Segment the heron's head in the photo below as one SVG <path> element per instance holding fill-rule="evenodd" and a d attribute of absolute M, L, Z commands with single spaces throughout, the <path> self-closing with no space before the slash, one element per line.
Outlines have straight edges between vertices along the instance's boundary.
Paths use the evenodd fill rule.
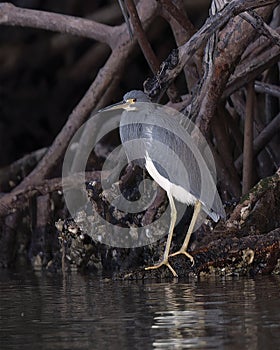
<path fill-rule="evenodd" d="M 129 103 L 142 102 L 151 102 L 150 98 L 142 91 L 140 90 L 133 90 L 127 93 L 123 96 L 123 101 L 124 103 L 131 102 Z"/>
<path fill-rule="evenodd" d="M 123 97 L 123 101 L 107 107 L 101 110 L 101 111 L 105 111 L 121 109 L 130 109 L 132 108 L 134 103 L 139 102 L 151 102 L 150 98 L 142 91 L 140 90 L 132 90 L 124 95 Z"/>

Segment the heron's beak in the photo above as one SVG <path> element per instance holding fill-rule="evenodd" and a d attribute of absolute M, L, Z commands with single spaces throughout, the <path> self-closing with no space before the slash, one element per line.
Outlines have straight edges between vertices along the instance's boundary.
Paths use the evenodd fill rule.
<path fill-rule="evenodd" d="M 130 108 L 133 103 L 135 103 L 136 102 L 132 99 L 128 99 L 127 101 L 122 101 L 117 103 L 104 108 L 99 110 L 98 112 L 108 111 L 115 110 L 123 109 L 126 110 Z"/>

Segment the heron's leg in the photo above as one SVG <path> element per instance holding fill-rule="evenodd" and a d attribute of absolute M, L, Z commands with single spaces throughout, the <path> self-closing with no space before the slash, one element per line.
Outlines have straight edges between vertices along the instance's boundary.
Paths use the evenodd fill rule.
<path fill-rule="evenodd" d="M 171 211 L 171 218 L 168 236 L 167 240 L 163 257 L 160 263 L 157 264 L 153 266 L 147 267 L 146 266 L 145 270 L 156 269 L 162 266 L 162 265 L 166 265 L 170 270 L 172 273 L 174 277 L 178 277 L 177 273 L 175 271 L 169 263 L 168 258 L 171 244 L 172 240 L 173 232 L 176 222 L 177 216 L 177 212 L 175 204 L 172 195 L 167 193 L 169 200 Z"/>
<path fill-rule="evenodd" d="M 188 253 L 187 254 L 187 249 L 191 236 L 200 211 L 201 209 L 201 202 L 197 200 L 194 207 L 194 210 L 191 222 L 190 224 L 182 246 L 179 251 L 176 252 L 170 255 L 170 256 L 174 256 L 179 254 L 183 254 L 186 255 L 191 261 L 193 265 L 194 261 L 194 260 L 192 256 Z"/>

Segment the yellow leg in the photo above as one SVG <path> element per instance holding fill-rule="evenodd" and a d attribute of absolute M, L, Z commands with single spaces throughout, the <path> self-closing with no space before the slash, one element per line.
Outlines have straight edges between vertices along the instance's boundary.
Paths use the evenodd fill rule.
<path fill-rule="evenodd" d="M 191 222 L 190 224 L 182 246 L 179 251 L 176 252 L 168 256 L 173 256 L 181 254 L 182 254 L 186 255 L 191 261 L 193 265 L 194 264 L 194 260 L 192 256 L 188 253 L 187 254 L 187 250 L 190 238 L 192 233 L 198 216 L 201 209 L 201 203 L 200 201 L 196 201 L 194 208 L 194 210 Z"/>
<path fill-rule="evenodd" d="M 178 277 L 177 273 L 175 271 L 169 263 L 168 260 L 169 253 L 174 229 L 177 217 L 177 212 L 173 197 L 169 194 L 167 192 L 171 209 L 171 218 L 168 236 L 167 240 L 163 257 L 161 261 L 157 264 L 153 266 L 147 267 L 146 266 L 145 270 L 156 269 L 162 266 L 162 265 L 166 265 L 170 270 L 172 273 L 174 277 Z"/>

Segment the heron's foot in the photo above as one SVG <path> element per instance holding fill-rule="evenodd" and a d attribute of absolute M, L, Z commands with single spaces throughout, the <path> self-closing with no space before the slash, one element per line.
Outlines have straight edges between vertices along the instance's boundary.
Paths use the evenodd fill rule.
<path fill-rule="evenodd" d="M 180 254 L 184 254 L 187 258 L 189 258 L 192 264 L 193 267 L 194 263 L 194 259 L 192 255 L 191 255 L 185 250 L 181 248 L 180 250 L 176 252 L 169 255 L 169 257 L 172 257 Z"/>
<path fill-rule="evenodd" d="M 150 270 L 159 268 L 164 265 L 166 265 L 172 273 L 174 277 L 178 277 L 177 273 L 176 272 L 169 263 L 168 260 L 169 259 L 163 259 L 162 261 L 155 265 L 148 267 L 145 268 L 145 270 Z"/>

